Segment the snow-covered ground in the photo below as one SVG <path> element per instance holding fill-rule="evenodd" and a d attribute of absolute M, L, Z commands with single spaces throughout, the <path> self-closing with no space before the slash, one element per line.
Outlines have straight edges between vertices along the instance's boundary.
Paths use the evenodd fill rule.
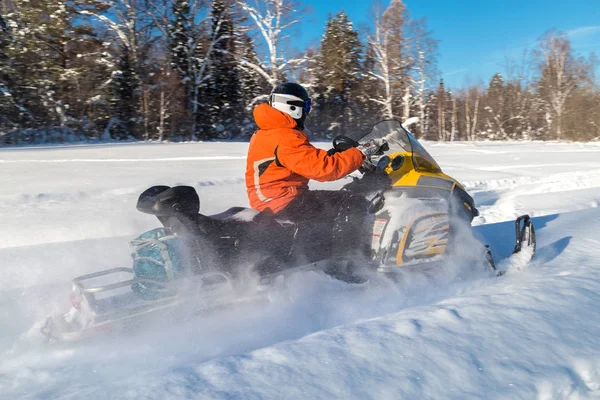
<path fill-rule="evenodd" d="M 191 184 L 200 192 L 203 213 L 214 213 L 235 205 L 247 205 L 243 180 L 246 143 L 201 143 L 193 144 L 137 144 L 0 149 L 0 399 L 8 398 L 127 398 L 172 399 L 190 398 L 291 399 L 328 398 L 421 399 L 425 398 L 554 399 L 600 398 L 600 197 L 600 144 L 492 143 L 424 144 L 447 173 L 464 182 L 479 206 L 482 215 L 475 220 L 476 234 L 489 244 L 498 260 L 509 255 L 513 244 L 513 218 L 526 212 L 534 217 L 538 238 L 538 253 L 529 265 L 514 265 L 506 275 L 497 279 L 478 273 L 468 278 L 450 268 L 438 277 L 408 275 L 400 285 L 375 280 L 365 287 L 355 287 L 314 272 L 295 275 L 272 295 L 273 303 L 251 306 L 126 337 L 69 347 L 44 345 L 36 335 L 35 323 L 54 312 L 67 309 L 71 277 L 115 266 L 130 266 L 128 241 L 141 232 L 159 226 L 155 218 L 135 211 L 136 195 L 152 184 Z M 339 188 L 340 182 L 315 187 Z"/>

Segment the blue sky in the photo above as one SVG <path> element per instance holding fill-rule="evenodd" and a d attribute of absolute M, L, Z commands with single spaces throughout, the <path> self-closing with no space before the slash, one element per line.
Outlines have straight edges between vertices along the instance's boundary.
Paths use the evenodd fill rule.
<path fill-rule="evenodd" d="M 593 51 L 600 56 L 600 0 L 506 0 L 502 1 L 474 0 L 404 0 L 413 19 L 426 17 L 429 28 L 434 32 L 433 37 L 439 40 L 439 69 L 448 86 L 454 87 L 469 83 L 487 82 L 495 72 L 504 72 L 505 58 L 518 59 L 524 49 L 531 48 L 542 34 L 553 27 L 568 33 L 574 49 L 581 54 L 586 55 Z M 310 43 L 317 45 L 323 32 L 328 13 L 334 14 L 344 9 L 358 28 L 370 23 L 371 0 L 305 0 L 303 4 L 308 5 L 313 11 L 306 16 L 299 31 L 294 35 L 302 45 Z"/>

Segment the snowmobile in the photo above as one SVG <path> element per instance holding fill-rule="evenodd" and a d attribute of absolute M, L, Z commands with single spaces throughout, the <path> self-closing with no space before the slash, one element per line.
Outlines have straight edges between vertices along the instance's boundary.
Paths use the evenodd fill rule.
<path fill-rule="evenodd" d="M 235 286 L 248 281 L 249 276 L 256 277 L 256 287 L 268 286 L 273 280 L 304 270 L 319 270 L 335 278 L 354 283 L 362 281 L 361 270 L 376 271 L 393 277 L 396 272 L 408 268 L 433 268 L 451 257 L 466 229 L 470 229 L 472 219 L 478 215 L 473 199 L 459 182 L 444 173 L 434 159 L 408 130 L 396 119 L 377 123 L 369 133 L 361 137 L 338 136 L 333 141 L 332 153 L 346 150 L 362 141 L 384 139 L 379 152 L 361 167 L 362 176 L 355 176 L 341 189 L 366 197 L 369 205 L 363 217 L 368 231 L 364 248 L 348 250 L 347 255 L 332 257 L 332 227 L 325 224 L 315 230 L 325 234 L 314 236 L 315 228 L 263 214 L 249 208 L 235 207 L 215 215 L 200 214 L 200 199 L 194 188 L 187 186 L 153 186 L 140 195 L 136 206 L 139 211 L 156 216 L 163 226 L 148 232 L 131 241 L 133 263 L 132 268 L 117 268 L 81 276 L 72 281 L 71 309 L 66 313 L 49 317 L 40 330 L 49 341 L 74 341 L 104 333 L 125 331 L 140 325 L 150 314 L 185 317 L 195 314 L 205 314 L 234 304 L 265 300 L 260 290 L 251 290 L 233 300 L 231 294 Z M 528 247 L 532 256 L 535 249 L 535 230 L 528 215 L 518 217 L 515 223 L 516 244 L 514 254 Z M 488 247 L 482 245 L 474 251 L 482 254 L 491 270 L 496 269 Z M 194 303 L 193 311 L 181 305 Z"/>

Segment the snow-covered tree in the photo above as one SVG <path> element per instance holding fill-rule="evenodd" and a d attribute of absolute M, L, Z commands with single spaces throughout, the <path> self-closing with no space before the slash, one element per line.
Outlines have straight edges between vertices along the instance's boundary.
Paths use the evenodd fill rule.
<path fill-rule="evenodd" d="M 319 48 L 297 49 L 291 34 L 300 23 L 304 13 L 290 0 L 0 0 L 0 134 L 3 142 L 21 142 L 29 140 L 64 140 L 74 133 L 87 138 L 190 139 L 247 135 L 255 129 L 251 110 L 278 83 L 290 79 L 306 85 L 315 101 L 308 124 L 315 134 L 330 135 L 366 130 L 380 118 L 420 117 L 414 133 L 433 140 L 559 138 L 588 140 L 600 137 L 600 89 L 593 75 L 596 58 L 576 55 L 565 35 L 552 31 L 540 39 L 532 63 L 528 53 L 517 64 L 509 60 L 501 73 L 491 77 L 490 83 L 447 89 L 438 79 L 436 67 L 437 45 L 424 20 L 411 20 L 403 0 L 392 0 L 375 14 L 363 47 L 345 13 L 330 17 Z"/>
<path fill-rule="evenodd" d="M 368 36 L 368 44 L 374 51 L 375 67 L 371 74 L 380 81 L 383 89 L 380 95 L 370 99 L 381 106 L 384 118 L 401 118 L 401 106 L 410 100 L 410 77 L 409 73 L 412 61 L 405 35 L 405 28 L 407 20 L 406 8 L 401 0 L 392 0 L 388 8 L 382 11 L 376 10 L 374 33 Z"/>
<path fill-rule="evenodd" d="M 438 141 L 444 141 L 448 140 L 448 132 L 446 126 L 446 115 L 447 99 L 447 95 L 443 81 L 444 80 L 440 80 L 436 96 L 437 108 L 437 119 Z"/>
<path fill-rule="evenodd" d="M 505 106 L 505 83 L 504 78 L 501 73 L 497 73 L 491 78 L 487 92 L 487 99 L 485 107 L 485 111 L 486 111 L 484 119 L 487 130 L 491 135 L 492 138 L 499 139 L 504 139 L 508 138 L 505 128 L 505 124 L 507 121 L 507 114 Z"/>
<path fill-rule="evenodd" d="M 475 140 L 478 127 L 478 120 L 480 104 L 481 92 L 479 88 L 476 87 L 471 89 L 467 89 L 465 93 L 465 129 L 466 139 L 470 141 Z"/>
<path fill-rule="evenodd" d="M 362 116 L 359 120 L 359 126 L 362 131 L 366 130 L 382 119 L 384 114 L 381 105 L 371 100 L 379 98 L 381 91 L 381 83 L 373 73 L 376 67 L 376 61 L 374 49 L 371 45 L 367 44 L 364 59 L 362 66 L 362 74 L 359 92 L 360 96 L 356 99 L 359 103 L 358 107 L 360 108 Z"/>
<path fill-rule="evenodd" d="M 205 108 L 199 117 L 212 122 L 204 125 L 205 130 L 203 137 L 209 137 L 219 136 L 224 137 L 232 137 L 239 134 L 238 120 L 236 118 L 241 105 L 240 86 L 238 63 L 236 59 L 237 49 L 236 30 L 234 18 L 230 2 L 226 0 L 213 0 L 211 11 L 212 26 L 210 35 L 212 50 L 206 62 L 206 76 L 202 98 Z"/>
<path fill-rule="evenodd" d="M 179 72 L 182 79 L 189 79 L 190 73 L 190 55 L 196 35 L 194 31 L 194 21 L 195 16 L 188 0 L 172 0 L 172 17 L 166 13 L 168 42 L 170 48 L 170 52 L 172 67 Z"/>
<path fill-rule="evenodd" d="M 84 10 L 79 13 L 88 16 L 102 22 L 104 27 L 110 32 L 111 47 L 113 59 L 112 65 L 116 68 L 111 71 L 112 79 L 109 83 L 111 88 L 113 112 L 113 119 L 108 123 L 106 136 L 112 135 L 112 128 L 120 131 L 114 131 L 116 137 L 124 138 L 125 133 L 122 129 L 126 130 L 128 135 L 138 138 L 148 137 L 148 122 L 143 120 L 148 113 L 143 95 L 145 90 L 144 85 L 151 84 L 146 79 L 149 75 L 149 70 L 153 69 L 151 64 L 148 60 L 150 56 L 156 28 L 151 12 L 152 3 L 133 0 L 108 0 L 104 3 L 108 8 L 105 13 L 92 10 Z"/>
<path fill-rule="evenodd" d="M 265 93 L 268 93 L 271 88 L 267 80 L 253 69 L 248 67 L 246 63 L 238 62 L 238 76 L 240 87 L 240 106 L 243 110 L 244 118 L 241 119 L 240 124 L 241 134 L 248 135 L 254 133 L 255 127 L 252 116 L 252 111 L 258 100 L 263 97 Z M 241 30 L 236 37 L 237 40 L 236 51 L 239 56 L 237 59 L 244 59 L 251 63 L 256 64 L 260 62 L 251 38 L 245 31 Z"/>
<path fill-rule="evenodd" d="M 589 79 L 589 66 L 584 60 L 573 55 L 570 43 L 566 36 L 552 30 L 539 40 L 539 49 L 535 52 L 541 72 L 540 80 L 537 84 L 538 92 L 546 107 L 548 128 L 559 141 L 563 136 L 563 123 L 568 99 L 578 87 Z"/>
<path fill-rule="evenodd" d="M 412 91 L 414 92 L 415 102 L 419 119 L 419 133 L 424 134 L 429 129 L 426 116 L 427 110 L 427 95 L 435 78 L 438 76 L 436 59 L 437 55 L 438 41 L 431 37 L 432 33 L 428 30 L 424 19 L 420 19 L 415 21 L 409 21 L 408 25 L 411 60 L 412 60 L 410 73 L 412 78 L 408 82 L 412 84 Z M 405 109 L 409 106 L 408 102 L 405 102 Z"/>
<path fill-rule="evenodd" d="M 328 20 L 321 44 L 314 71 L 315 77 L 314 97 L 316 98 L 315 115 L 311 120 L 317 125 L 321 133 L 332 135 L 343 133 L 358 120 L 360 113 L 357 99 L 359 94 L 362 70 L 362 45 L 358 37 L 358 33 L 354 28 L 346 13 L 342 11 Z"/>
<path fill-rule="evenodd" d="M 204 9 L 199 1 L 181 0 L 171 0 L 171 15 L 166 11 L 166 32 L 171 62 L 170 67 L 179 79 L 178 85 L 173 85 L 171 89 L 181 91 L 183 95 L 180 99 L 184 102 L 177 105 L 186 112 L 181 115 L 183 124 L 188 123 L 188 127 L 181 126 L 184 130 L 189 130 L 190 137 L 195 137 L 197 128 L 195 122 L 190 124 L 190 120 L 196 121 L 198 108 L 196 103 L 198 95 L 197 87 L 198 83 L 195 73 L 198 69 L 198 61 L 195 56 L 198 43 L 206 34 L 204 28 L 204 21 L 198 17 L 200 11 Z M 162 74 L 168 78 L 168 74 Z M 167 68 L 162 68 L 166 72 Z"/>
<path fill-rule="evenodd" d="M 126 139 L 135 132 L 139 121 L 139 105 L 137 101 L 137 92 L 139 88 L 139 82 L 136 76 L 133 65 L 133 56 L 129 53 L 128 47 L 123 46 L 118 56 L 116 68 L 112 73 L 110 85 L 110 103 L 112 110 L 111 114 L 112 119 L 108 126 L 109 133 L 106 138 Z"/>
<path fill-rule="evenodd" d="M 253 24 L 254 30 L 258 32 L 262 38 L 266 47 L 266 56 L 264 60 L 257 61 L 240 56 L 239 60 L 245 66 L 253 70 L 267 80 L 273 88 L 285 79 L 288 72 L 293 70 L 306 61 L 304 58 L 290 58 L 289 54 L 285 53 L 282 48 L 283 41 L 290 36 L 285 32 L 295 25 L 301 23 L 301 12 L 298 5 L 289 0 L 236 0 L 237 4 L 246 12 Z"/>
<path fill-rule="evenodd" d="M 17 72 L 12 68 L 8 51 L 9 44 L 12 40 L 12 32 L 2 14 L 8 11 L 3 6 L 0 10 L 0 134 L 5 133 L 2 128 L 13 128 L 17 126 L 19 118 L 15 118 L 15 114 L 21 114 L 12 93 L 12 89 L 15 85 L 13 81 Z"/>
<path fill-rule="evenodd" d="M 532 105 L 532 97 L 530 93 L 521 86 L 520 82 L 516 81 L 505 82 L 504 77 L 498 73 L 493 76 L 490 82 L 485 100 L 483 121 L 488 133 L 488 137 L 496 139 L 518 139 L 531 136 L 531 126 L 527 122 L 528 114 Z"/>
<path fill-rule="evenodd" d="M 224 34 L 224 30 L 227 31 L 227 26 L 231 23 L 229 14 L 221 11 L 214 12 L 215 1 L 213 7 L 210 18 L 199 25 L 191 47 L 190 68 L 191 90 L 190 98 L 191 114 L 191 139 L 195 140 L 199 137 L 209 136 L 214 122 L 211 116 L 210 94 L 208 88 L 213 77 L 210 72 L 216 72 L 214 63 L 211 63 L 217 52 L 224 54 L 227 53 L 224 42 L 231 39 L 230 34 Z M 223 8 L 219 6 L 217 1 L 217 9 L 222 10 Z"/>
<path fill-rule="evenodd" d="M 94 132 L 94 126 L 84 126 L 84 116 L 88 109 L 87 101 L 96 96 L 99 90 L 88 82 L 101 78 L 104 72 L 94 66 L 101 48 L 101 42 L 81 14 L 84 10 L 98 10 L 103 6 L 91 2 L 62 0 L 56 1 L 41 0 L 36 2 L 17 0 L 3 17 L 5 35 L 1 45 L 4 61 L 0 60 L 0 70 L 3 77 L 3 92 L 18 113 L 17 118 L 21 127 L 59 126 L 80 130 L 86 128 Z M 88 58 L 88 54 L 94 55 Z"/>

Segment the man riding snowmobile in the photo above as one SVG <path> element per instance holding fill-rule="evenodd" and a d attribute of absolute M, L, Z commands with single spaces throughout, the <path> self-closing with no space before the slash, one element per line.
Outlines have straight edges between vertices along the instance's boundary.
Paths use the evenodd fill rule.
<path fill-rule="evenodd" d="M 322 182 L 338 180 L 357 170 L 368 159 L 380 149 L 383 141 L 375 139 L 342 152 L 328 152 L 313 146 L 304 132 L 304 124 L 311 109 L 311 100 L 305 88 L 298 84 L 289 82 L 278 85 L 269 96 L 269 104 L 260 104 L 254 110 L 254 117 L 259 129 L 250 140 L 245 177 L 250 206 L 260 212 L 299 223 L 302 233 L 322 237 L 323 251 L 330 249 L 358 249 L 363 243 L 355 243 L 366 235 L 355 234 L 364 226 L 362 219 L 369 205 L 364 197 L 345 191 L 308 190 L 308 183 L 310 179 Z M 332 240 L 331 246 L 326 244 Z"/>
<path fill-rule="evenodd" d="M 287 82 L 272 92 L 270 103 L 257 106 L 254 113 L 259 129 L 251 139 L 246 175 L 247 189 L 252 209 L 234 207 L 212 216 L 200 213 L 200 199 L 194 187 L 158 185 L 147 189 L 139 197 L 136 207 L 139 211 L 156 216 L 162 226 L 143 233 L 131 242 L 133 266 L 119 267 L 80 276 L 73 280 L 70 310 L 47 318 L 40 330 L 48 340 L 69 341 L 92 337 L 100 333 L 125 331 L 138 328 L 151 315 L 177 319 L 210 312 L 241 303 L 268 298 L 268 291 L 251 289 L 254 278 L 258 278 L 259 288 L 284 280 L 290 275 L 309 270 L 321 271 L 331 277 L 353 283 L 367 282 L 373 272 L 384 274 L 393 280 L 402 279 L 404 271 L 434 269 L 449 263 L 488 268 L 498 277 L 504 272 L 495 268 L 489 249 L 471 237 L 470 224 L 477 211 L 474 200 L 460 183 L 445 173 L 420 143 L 400 122 L 393 120 L 380 121 L 366 134 L 335 137 L 332 151 L 323 151 L 311 145 L 302 130 L 310 108 L 310 98 L 301 86 Z M 515 220 L 515 254 L 527 260 L 535 251 L 535 230 L 527 214 Z M 361 167 L 362 176 L 356 176 L 338 192 L 308 190 L 308 180 L 331 181 L 345 176 Z"/>

